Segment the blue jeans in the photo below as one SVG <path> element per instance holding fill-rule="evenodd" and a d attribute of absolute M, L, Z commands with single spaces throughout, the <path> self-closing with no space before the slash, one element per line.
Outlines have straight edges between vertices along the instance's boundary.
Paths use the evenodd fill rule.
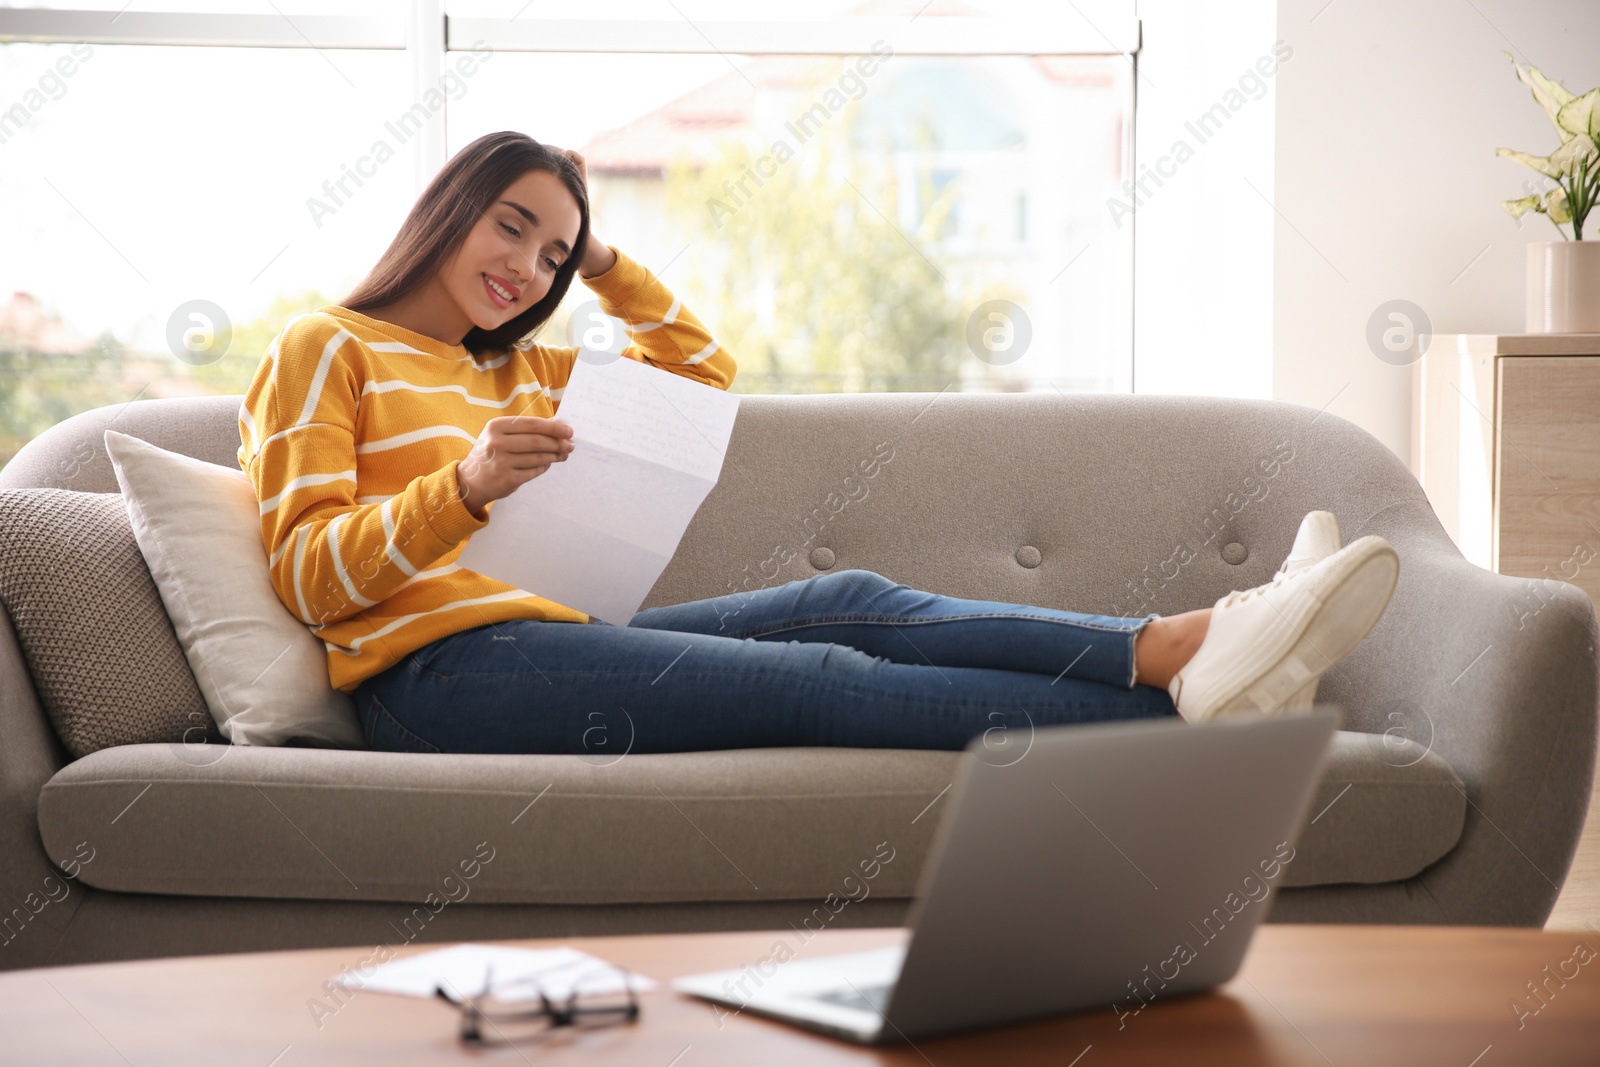
<path fill-rule="evenodd" d="M 779 586 L 640 611 L 624 626 L 517 620 L 457 632 L 424 646 L 353 690 L 367 743 L 377 750 L 472 753 L 566 753 L 607 760 L 624 754 L 780 746 L 890 747 L 959 750 L 980 733 L 991 750 L 1026 741 L 1033 726 L 1177 715 L 1165 689 L 1133 683 L 1135 635 L 1158 615 L 1124 618 L 943 596 L 910 588 L 868 569 L 825 573 Z"/>

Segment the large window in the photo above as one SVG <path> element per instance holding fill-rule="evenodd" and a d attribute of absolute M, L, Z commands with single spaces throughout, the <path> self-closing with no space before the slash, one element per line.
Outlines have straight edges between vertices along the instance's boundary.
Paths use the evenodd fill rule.
<path fill-rule="evenodd" d="M 554 18 L 545 0 L 384 3 L 379 0 L 163 0 L 159 15 L 109 0 L 0 9 L 0 462 L 42 429 L 80 409 L 142 397 L 242 391 L 282 321 L 299 311 L 341 301 L 386 247 L 422 186 L 451 153 L 483 133 L 510 128 L 586 155 L 597 233 L 655 271 L 741 361 L 736 392 L 982 389 L 1126 390 L 1131 370 L 1132 228 L 1106 209 L 1125 179 L 1131 141 L 1135 26 L 1126 0 L 1077 5 L 822 0 L 804 8 L 707 0 L 613 0 L 583 5 L 582 19 Z M 618 347 L 623 336 L 577 284 L 540 341 Z M 190 358 L 184 343 L 221 313 L 233 334 L 223 358 Z"/>

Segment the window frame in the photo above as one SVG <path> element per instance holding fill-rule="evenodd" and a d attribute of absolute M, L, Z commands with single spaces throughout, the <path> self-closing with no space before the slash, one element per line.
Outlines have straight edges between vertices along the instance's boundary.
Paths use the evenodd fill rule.
<path fill-rule="evenodd" d="M 767 55 L 866 55 L 880 39 L 892 39 L 897 54 L 934 56 L 1125 55 L 1136 65 L 1142 26 L 1136 14 L 1094 22 L 1071 4 L 1072 14 L 1044 22 L 958 16 L 903 19 L 872 16 L 773 20 L 625 20 L 455 17 L 445 13 L 445 0 L 408 0 L 403 17 L 146 12 L 0 7 L 0 44 L 21 43 L 404 50 L 412 53 L 412 99 L 420 98 L 444 74 L 448 53 L 466 51 L 478 40 L 490 40 L 497 51 L 600 52 Z M 436 134 L 417 146 L 418 191 L 445 163 L 448 104 Z M 1131 122 L 1137 121 L 1135 92 Z"/>

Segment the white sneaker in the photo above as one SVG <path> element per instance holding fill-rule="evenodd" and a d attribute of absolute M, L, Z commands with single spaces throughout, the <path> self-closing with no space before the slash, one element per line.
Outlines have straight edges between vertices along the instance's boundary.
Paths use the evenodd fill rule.
<path fill-rule="evenodd" d="M 1277 577 L 1308 567 L 1339 550 L 1341 546 L 1339 527 L 1335 516 L 1329 511 L 1311 511 L 1304 516 L 1289 554 L 1276 573 Z"/>
<path fill-rule="evenodd" d="M 1339 527 L 1335 516 L 1329 511 L 1311 511 L 1304 516 L 1289 554 L 1275 574 L 1275 578 L 1309 567 L 1337 551 L 1341 548 Z M 1289 698 L 1281 711 L 1306 711 L 1313 708 L 1319 679 L 1314 678 Z"/>
<path fill-rule="evenodd" d="M 1195 655 L 1174 677 L 1167 688 L 1181 716 L 1194 723 L 1239 714 L 1268 714 L 1288 711 L 1289 700 L 1352 650 L 1378 621 L 1387 606 L 1398 577 L 1398 555 L 1383 537 L 1365 536 L 1312 565 L 1293 570 L 1264 585 L 1228 594 L 1215 603 L 1206 635 Z"/>

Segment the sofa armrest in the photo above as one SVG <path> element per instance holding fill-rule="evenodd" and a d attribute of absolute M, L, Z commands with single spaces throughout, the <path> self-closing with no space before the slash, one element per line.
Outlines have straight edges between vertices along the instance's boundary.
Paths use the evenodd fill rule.
<path fill-rule="evenodd" d="M 1441 921 L 1470 924 L 1544 926 L 1577 848 L 1589 805 L 1595 766 L 1600 678 L 1595 607 L 1584 591 L 1568 583 L 1514 578 L 1482 569 L 1463 558 L 1425 502 L 1402 501 L 1380 510 L 1345 539 L 1376 533 L 1390 539 L 1402 559 L 1399 582 L 1388 612 L 1364 642 L 1324 677 L 1319 699 L 1340 703 L 1346 709 L 1345 729 L 1402 734 L 1442 756 L 1465 784 L 1467 811 L 1460 841 L 1452 851 L 1404 886 L 1422 915 L 1433 909 Z M 1396 812 L 1396 832 L 1404 832 L 1405 812 Z"/>
<path fill-rule="evenodd" d="M 6 968 L 48 965 L 69 923 L 88 891 L 52 865 L 45 852 L 36 820 L 42 786 L 69 760 L 40 705 L 8 612 L 0 606 L 0 958 Z"/>

